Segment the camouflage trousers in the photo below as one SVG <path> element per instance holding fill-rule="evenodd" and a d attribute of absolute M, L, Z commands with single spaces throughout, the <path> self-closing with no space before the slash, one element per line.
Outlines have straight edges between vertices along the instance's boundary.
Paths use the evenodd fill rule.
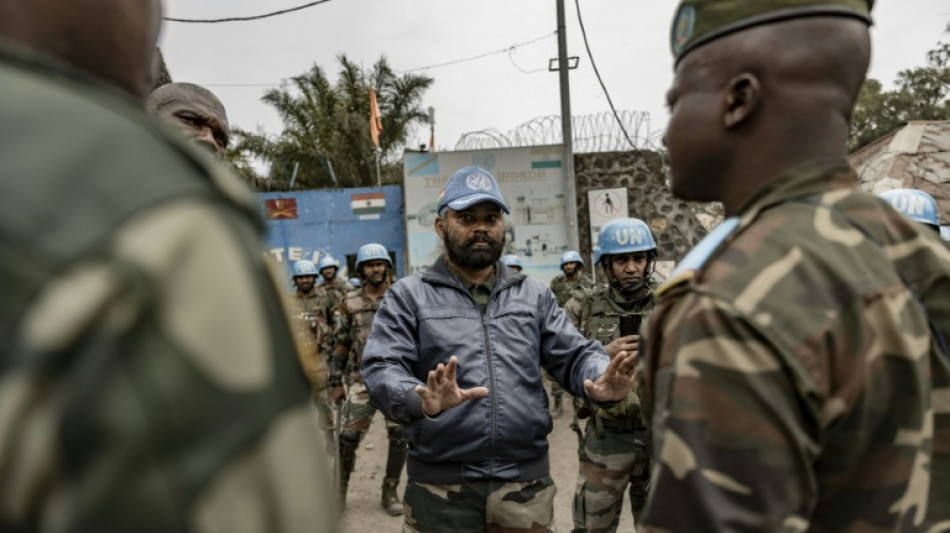
<path fill-rule="evenodd" d="M 312 389 L 312 400 L 317 413 L 318 425 L 325 435 L 326 445 L 326 450 L 332 453 L 335 448 L 335 423 L 334 418 L 335 414 L 334 407 L 329 396 L 329 391 L 326 387 L 322 389 Z"/>
<path fill-rule="evenodd" d="M 634 519 L 637 520 L 645 504 L 649 488 L 650 470 L 650 461 L 647 445 L 647 434 L 645 430 L 616 430 L 602 424 L 597 428 L 598 415 L 590 418 L 579 448 L 579 473 L 574 498 L 573 519 L 575 532 L 614 533 L 619 525 L 624 493 L 629 483 L 629 496 Z"/>
<path fill-rule="evenodd" d="M 342 430 L 359 434 L 359 441 L 363 438 L 369 429 L 377 410 L 371 405 L 368 392 L 362 379 L 353 379 L 347 393 L 342 415 Z M 400 427 L 398 423 L 385 419 L 387 428 Z"/>
<path fill-rule="evenodd" d="M 454 485 L 440 485 L 421 483 L 410 480 L 406 488 L 404 500 L 405 518 L 402 533 L 556 533 L 553 502 L 557 491 L 552 478 L 547 475 L 529 482 L 480 481 Z"/>

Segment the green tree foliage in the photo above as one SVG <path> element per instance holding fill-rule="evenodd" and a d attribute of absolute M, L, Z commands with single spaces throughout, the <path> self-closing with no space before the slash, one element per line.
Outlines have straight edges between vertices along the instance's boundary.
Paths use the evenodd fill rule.
<path fill-rule="evenodd" d="M 897 77 L 894 90 L 884 91 L 880 82 L 869 78 L 862 87 L 853 113 L 849 149 L 853 152 L 909 121 L 916 120 L 950 120 L 950 44 L 939 42 L 936 48 L 927 53 L 927 66 L 901 71 Z"/>
<path fill-rule="evenodd" d="M 372 186 L 376 184 L 376 153 L 370 137 L 369 114 L 369 84 L 376 90 L 383 128 L 380 138 L 382 183 L 400 183 L 402 178 L 401 161 L 402 151 L 415 126 L 429 120 L 422 106 L 423 95 L 433 82 L 428 76 L 413 74 L 396 75 L 383 56 L 367 72 L 342 54 L 338 59 L 340 67 L 336 82 L 332 83 L 317 64 L 307 72 L 293 78 L 281 88 L 267 91 L 261 100 L 277 110 L 283 122 L 283 131 L 276 136 L 233 128 L 232 133 L 234 141 L 228 157 L 239 173 L 258 190 L 289 190 L 292 177 L 294 189 Z M 250 162 L 254 157 L 270 167 L 267 176 L 257 176 Z"/>

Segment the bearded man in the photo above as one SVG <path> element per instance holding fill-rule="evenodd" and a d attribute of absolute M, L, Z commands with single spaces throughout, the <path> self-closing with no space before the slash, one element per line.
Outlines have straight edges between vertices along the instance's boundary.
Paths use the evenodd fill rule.
<path fill-rule="evenodd" d="M 635 355 L 621 352 L 611 361 L 600 343 L 586 340 L 571 324 L 546 285 L 506 267 L 499 261 L 504 247 L 504 214 L 510 212 L 493 175 L 481 168 L 471 165 L 452 174 L 438 203 L 435 231 L 444 243 L 444 254 L 430 267 L 391 286 L 377 312 L 362 359 L 361 373 L 373 404 L 390 419 L 402 424 L 409 444 L 408 481 L 404 501 L 406 531 L 516 530 L 526 532 L 546 532 L 554 529 L 553 501 L 556 490 L 549 472 L 547 436 L 552 426 L 542 382 L 542 367 L 572 394 L 609 407 L 632 391 Z"/>

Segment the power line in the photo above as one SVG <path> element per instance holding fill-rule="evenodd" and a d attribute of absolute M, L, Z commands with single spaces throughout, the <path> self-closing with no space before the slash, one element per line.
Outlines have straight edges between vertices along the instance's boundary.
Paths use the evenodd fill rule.
<path fill-rule="evenodd" d="M 501 53 L 507 53 L 512 50 L 537 42 L 555 35 L 557 32 L 555 31 L 521 43 L 517 43 L 505 48 L 465 58 L 432 65 L 423 67 L 420 67 L 398 72 L 402 74 L 437 68 L 466 62 L 482 58 Z"/>
<path fill-rule="evenodd" d="M 624 126 L 618 114 L 607 89 L 602 79 L 590 49 L 586 32 L 581 15 L 579 0 L 575 0 L 578 19 L 585 47 L 595 74 L 605 95 L 611 110 L 620 128 L 631 147 L 635 149 L 637 148 L 636 144 L 632 141 Z"/>
<path fill-rule="evenodd" d="M 163 17 L 164 21 L 187 23 L 216 23 L 257 20 L 276 16 L 301 10 L 331 1 L 332 0 L 318 0 L 294 7 L 258 15 L 242 17 L 232 17 L 213 19 L 191 19 L 167 17 Z"/>

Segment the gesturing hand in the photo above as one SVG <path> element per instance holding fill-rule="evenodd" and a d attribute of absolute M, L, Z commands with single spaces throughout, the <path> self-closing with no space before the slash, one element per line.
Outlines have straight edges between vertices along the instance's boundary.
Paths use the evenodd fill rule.
<path fill-rule="evenodd" d="M 596 401 L 605 402 L 622 400 L 633 389 L 635 381 L 635 367 L 639 353 L 622 351 L 612 358 L 605 371 L 596 381 L 586 380 L 584 386 L 589 397 Z"/>
<path fill-rule="evenodd" d="M 639 335 L 630 335 L 615 339 L 605 346 L 605 349 L 608 355 L 611 359 L 615 358 L 619 352 L 623 351 L 630 352 L 637 352 L 639 344 Z"/>
<path fill-rule="evenodd" d="M 421 396 L 423 412 L 428 416 L 435 416 L 441 412 L 452 408 L 467 400 L 486 397 L 489 392 L 487 387 L 476 387 L 469 389 L 459 389 L 456 379 L 456 372 L 458 364 L 456 356 L 452 356 L 447 364 L 439 363 L 435 370 L 428 372 L 427 386 L 417 386 L 415 390 Z"/>

